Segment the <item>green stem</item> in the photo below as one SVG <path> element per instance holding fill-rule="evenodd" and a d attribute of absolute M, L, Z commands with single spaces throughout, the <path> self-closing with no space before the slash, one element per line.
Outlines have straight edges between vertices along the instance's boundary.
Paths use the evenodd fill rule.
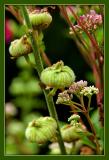
<path fill-rule="evenodd" d="M 50 96 L 54 96 L 56 94 L 57 88 L 54 87 L 49 93 L 48 95 Z"/>
<path fill-rule="evenodd" d="M 81 112 L 83 111 L 79 108 L 71 101 L 71 104 L 69 104 L 75 108 L 73 109 L 77 109 L 77 111 L 81 111 Z"/>
<path fill-rule="evenodd" d="M 40 54 L 37 43 L 35 39 L 35 35 L 30 22 L 26 7 L 24 5 L 20 7 L 24 17 L 24 19 L 29 31 L 29 35 L 31 42 L 33 50 L 33 53 L 35 58 L 36 66 L 39 77 L 40 77 L 40 75 L 44 68 L 43 65 Z M 57 132 L 58 130 L 57 135 L 58 141 L 60 148 L 62 154 L 66 154 L 66 152 L 63 140 L 62 139 L 62 138 L 59 126 L 57 114 L 54 104 L 53 99 L 51 96 L 49 98 L 48 95 L 49 91 L 45 90 L 44 91 L 43 89 L 46 100 L 49 112 L 51 117 L 52 117 L 56 120 L 57 124 Z"/>
<path fill-rule="evenodd" d="M 30 56 L 26 55 L 24 57 L 27 63 L 33 68 L 37 70 L 36 65 L 31 62 L 29 57 Z"/>
<path fill-rule="evenodd" d="M 91 102 L 91 96 L 87 98 L 90 100 L 88 100 L 88 104 L 87 111 L 89 114 Z"/>
<path fill-rule="evenodd" d="M 79 97 L 79 98 L 84 112 L 87 112 L 86 108 L 85 108 L 83 96 Z"/>
<path fill-rule="evenodd" d="M 74 108 L 72 109 L 76 112 L 80 111 L 78 112 L 83 112 L 83 109 L 82 111 L 78 106 L 80 106 L 81 106 L 81 105 L 75 102 L 71 101 L 67 102 L 69 103 L 65 102 L 61 103 L 63 104 L 71 107 Z M 76 110 L 74 110 L 74 109 L 78 109 Z M 77 105 L 78 105 L 77 107 L 76 105 Z"/>
<path fill-rule="evenodd" d="M 82 105 L 76 102 L 72 101 L 72 104 L 74 104 L 81 107 L 82 108 L 83 108 Z"/>

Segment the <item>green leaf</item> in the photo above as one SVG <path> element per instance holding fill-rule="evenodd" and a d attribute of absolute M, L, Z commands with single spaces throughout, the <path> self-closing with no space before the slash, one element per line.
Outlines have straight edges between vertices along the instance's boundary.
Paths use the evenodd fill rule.
<path fill-rule="evenodd" d="M 103 39 L 103 27 L 100 27 L 96 30 L 95 35 L 96 33 L 96 38 L 98 43 L 101 44 Z"/>
<path fill-rule="evenodd" d="M 91 120 L 94 126 L 98 137 L 103 138 L 103 132 L 104 128 L 102 127 L 101 126 L 99 119 L 99 111 L 97 110 L 95 110 L 91 116 Z"/>
<path fill-rule="evenodd" d="M 89 138 L 85 136 L 83 137 L 82 138 L 82 143 L 89 146 L 90 147 L 94 149 L 96 148 L 95 144 L 91 142 L 93 141 L 89 140 Z"/>
<path fill-rule="evenodd" d="M 99 111 L 97 110 L 95 110 L 92 115 L 91 118 L 91 120 L 93 124 L 96 131 L 97 137 L 99 137 L 103 144 L 104 140 L 104 129 L 101 125 L 99 119 Z"/>
<path fill-rule="evenodd" d="M 94 149 L 96 148 L 95 144 L 88 138 L 88 136 L 92 136 L 93 134 L 91 132 L 85 131 L 87 132 L 78 132 L 78 134 L 80 134 L 83 145 L 84 144 Z"/>

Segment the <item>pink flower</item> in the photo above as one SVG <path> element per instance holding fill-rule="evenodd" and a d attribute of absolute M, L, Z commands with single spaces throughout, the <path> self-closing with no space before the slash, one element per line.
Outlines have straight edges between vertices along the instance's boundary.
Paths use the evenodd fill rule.
<path fill-rule="evenodd" d="M 91 11 L 87 14 L 82 16 L 81 15 L 79 19 L 82 24 L 83 24 L 86 29 L 90 31 L 91 30 L 95 30 L 97 27 L 98 26 L 102 24 L 102 16 L 98 14 L 93 10 L 89 10 Z"/>
<path fill-rule="evenodd" d="M 90 10 L 90 12 L 88 14 L 80 16 L 79 19 L 79 20 L 84 27 L 86 29 L 90 32 L 94 31 L 95 30 L 101 25 L 102 25 L 103 21 L 102 19 L 102 15 L 98 14 L 93 10 Z M 83 31 L 81 26 L 78 22 L 77 25 L 74 26 L 75 30 L 78 32 L 82 33 L 82 31 Z M 71 29 L 70 32 L 71 33 L 72 33 Z"/>
<path fill-rule="evenodd" d="M 69 87 L 69 88 L 68 92 L 74 94 L 76 94 L 80 92 L 81 90 L 82 89 L 87 86 L 87 81 L 79 80 L 81 81 L 75 82 Z"/>
<path fill-rule="evenodd" d="M 8 43 L 10 42 L 13 37 L 13 35 L 10 24 L 8 19 L 6 19 L 5 24 L 5 42 Z"/>

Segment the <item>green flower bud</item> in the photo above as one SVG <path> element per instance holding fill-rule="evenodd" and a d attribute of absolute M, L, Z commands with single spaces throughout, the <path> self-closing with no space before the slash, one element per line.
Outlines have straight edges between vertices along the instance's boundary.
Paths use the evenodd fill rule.
<path fill-rule="evenodd" d="M 81 138 L 81 133 L 85 133 L 85 127 L 84 129 L 82 124 L 78 122 L 80 118 L 80 116 L 75 114 L 73 114 L 69 119 L 68 117 L 68 121 L 70 121 L 70 122 L 69 126 L 68 124 L 63 127 L 62 126 L 61 133 L 62 131 L 62 136 L 65 142 L 71 142 L 77 140 Z"/>
<path fill-rule="evenodd" d="M 80 139 L 81 137 L 80 133 L 82 132 L 83 134 L 84 131 L 81 125 L 65 125 L 65 126 L 61 128 L 61 131 L 63 139 L 65 142 L 70 142 Z"/>
<path fill-rule="evenodd" d="M 28 54 L 32 52 L 32 49 L 31 44 L 28 38 L 26 37 L 28 36 L 24 36 L 19 39 L 17 39 L 12 42 L 11 43 L 10 47 L 9 48 L 10 55 L 14 58 L 15 58 Z"/>
<path fill-rule="evenodd" d="M 75 79 L 75 75 L 73 71 L 70 67 L 66 66 L 65 67 L 63 61 L 60 61 L 50 67 L 48 67 L 42 71 L 41 76 L 41 81 L 46 85 L 50 87 L 52 87 L 59 88 L 59 89 L 67 87 L 71 85 L 73 81 L 74 83 Z"/>
<path fill-rule="evenodd" d="M 36 10 L 30 13 L 29 14 L 30 21 L 34 29 L 44 29 L 48 27 L 52 20 L 52 16 L 46 11 L 40 12 Z"/>
<path fill-rule="evenodd" d="M 26 138 L 30 141 L 32 142 L 36 142 L 40 144 L 45 143 L 45 142 L 50 140 L 54 135 L 55 137 L 57 127 L 57 123 L 56 122 L 53 118 L 49 117 L 42 117 L 36 120 L 33 120 L 33 121 L 29 123 L 25 133 Z"/>

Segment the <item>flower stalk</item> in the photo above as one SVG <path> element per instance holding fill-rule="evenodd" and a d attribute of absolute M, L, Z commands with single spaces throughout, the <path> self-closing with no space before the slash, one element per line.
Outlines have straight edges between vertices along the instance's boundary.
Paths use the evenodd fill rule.
<path fill-rule="evenodd" d="M 87 43 L 81 35 L 76 31 L 76 27 L 73 24 L 68 15 L 65 7 L 64 6 L 60 6 L 60 10 L 63 16 L 67 22 L 73 32 L 73 34 L 72 36 L 80 50 L 81 53 L 83 57 L 87 63 L 91 68 L 95 79 L 95 86 L 99 89 L 99 93 L 97 95 L 97 103 L 99 111 L 101 125 L 103 126 L 104 125 L 103 108 L 103 94 L 104 90 L 103 81 L 103 63 L 104 61 L 103 54 L 100 48 L 96 39 L 90 31 L 88 31 L 82 23 L 80 19 L 74 11 L 72 6 L 68 6 L 69 11 L 71 12 L 73 16 L 76 20 L 78 24 L 77 26 L 79 25 L 83 32 L 86 34 L 90 41 L 90 45 L 87 45 Z M 102 11 L 102 15 L 94 15 L 96 20 L 97 17 L 97 21 L 98 23 L 101 23 L 102 20 L 103 23 L 103 13 Z M 98 21 L 100 17 L 100 19 L 101 21 L 99 22 Z M 83 16 L 82 17 L 83 19 Z"/>
<path fill-rule="evenodd" d="M 100 147 L 97 137 L 95 129 L 92 123 L 90 118 L 89 113 L 84 112 L 83 114 L 84 114 L 87 119 L 87 120 L 89 124 L 94 137 L 94 142 L 96 145 L 96 152 L 98 155 L 101 154 Z"/>
<path fill-rule="evenodd" d="M 72 111 L 75 112 L 79 112 L 83 113 L 83 114 L 86 118 L 89 125 L 92 133 L 93 135 L 93 142 L 96 146 L 96 154 L 101 154 L 99 141 L 98 141 L 96 133 L 96 131 L 93 124 L 92 125 L 91 119 L 89 115 L 91 102 L 92 96 L 94 94 L 98 94 L 99 92 L 98 88 L 97 88 L 93 86 L 87 86 L 87 81 L 79 80 L 81 81 L 75 82 L 68 88 L 70 89 L 63 91 L 65 92 L 59 93 L 58 98 L 56 103 L 59 104 L 63 104 L 67 105 L 72 106 Z M 74 95 L 79 99 L 80 103 L 75 102 L 71 99 L 73 99 L 73 95 Z M 88 103 L 86 108 L 86 105 L 84 101 L 84 97 L 85 95 L 88 99 Z"/>
<path fill-rule="evenodd" d="M 99 58 L 102 54 L 102 53 L 97 43 L 93 37 L 85 28 L 82 24 L 78 17 L 70 6 L 68 7 L 69 9 L 72 13 L 78 22 L 79 24 L 85 32 L 91 41 L 93 45 L 96 49 L 96 53 L 97 51 Z"/>
<path fill-rule="evenodd" d="M 42 62 L 39 49 L 38 48 L 37 41 L 36 43 L 35 37 L 34 30 L 33 32 L 32 26 L 30 22 L 26 7 L 24 6 L 20 6 L 22 12 L 27 26 L 28 27 L 29 35 L 31 42 L 33 50 L 33 52 L 35 59 L 36 64 L 35 64 L 36 66 L 39 77 L 40 77 L 40 75 L 44 68 Z M 50 96 L 49 98 L 48 95 L 49 91 L 43 89 L 44 94 L 46 99 L 47 104 L 50 115 L 52 117 L 56 120 L 57 124 L 57 137 L 60 148 L 62 154 L 66 154 L 66 149 L 65 151 L 64 143 L 62 139 L 60 130 L 58 122 L 58 118 L 56 110 L 54 105 L 53 98 Z"/>

